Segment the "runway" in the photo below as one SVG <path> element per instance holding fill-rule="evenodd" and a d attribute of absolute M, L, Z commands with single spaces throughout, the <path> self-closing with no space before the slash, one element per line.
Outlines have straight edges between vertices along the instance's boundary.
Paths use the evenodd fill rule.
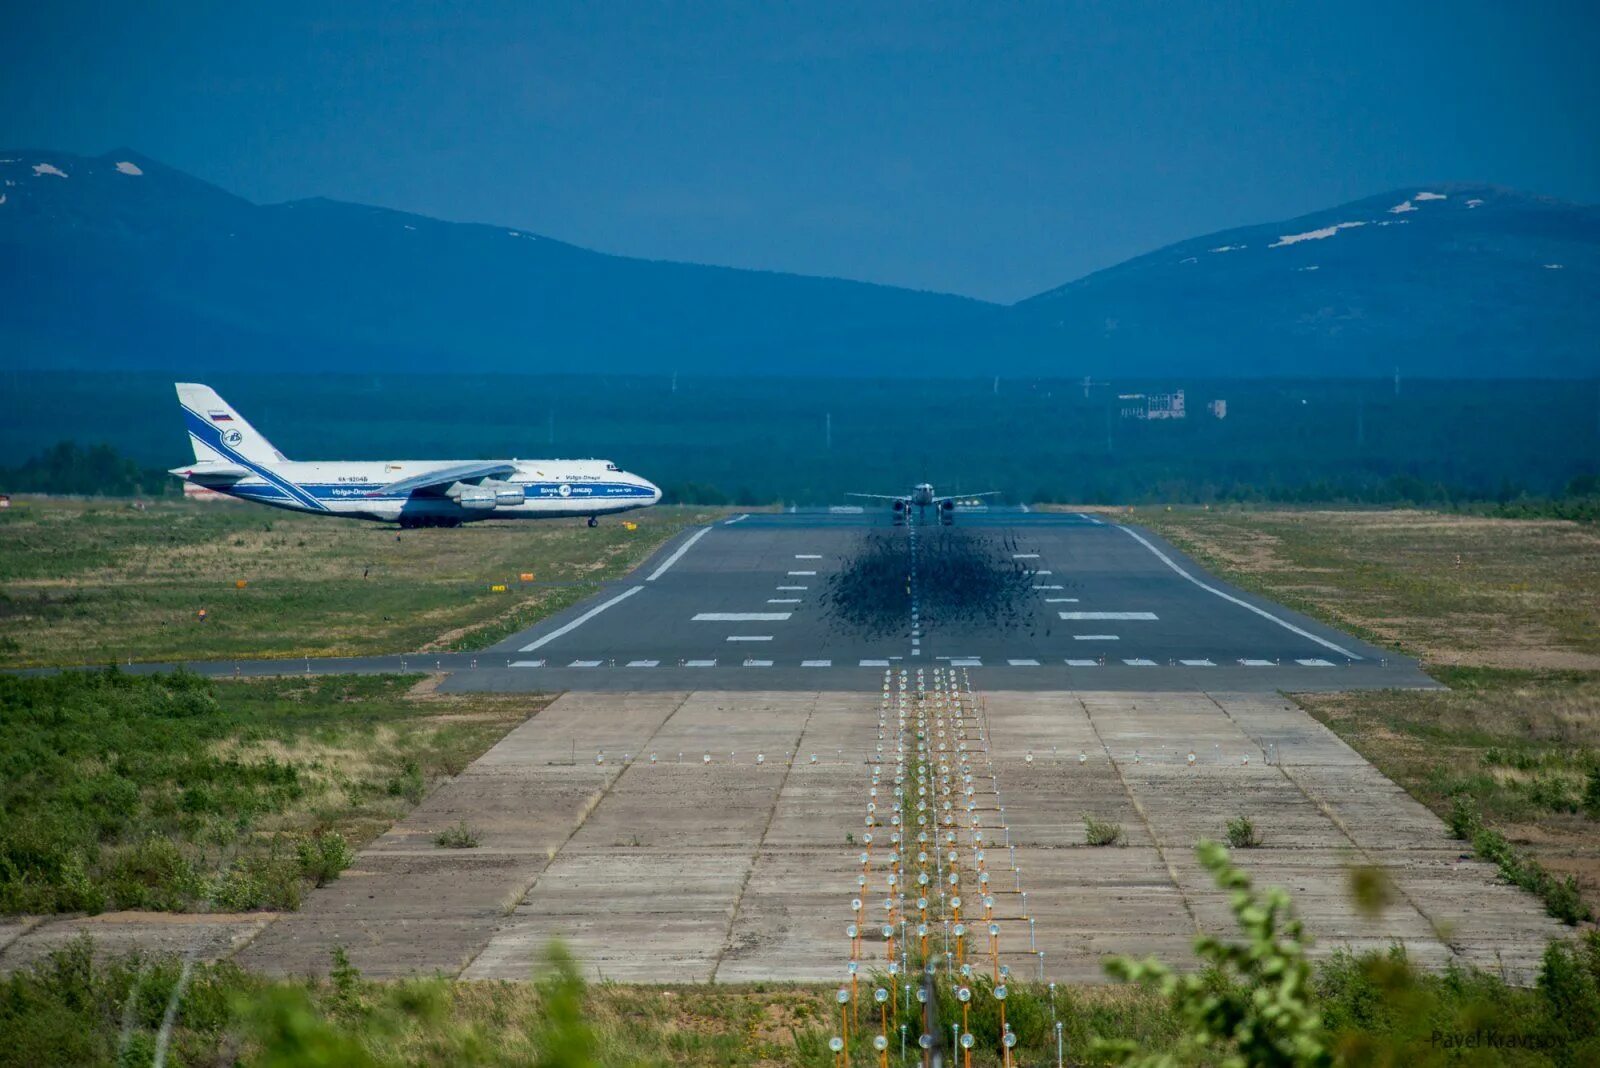
<path fill-rule="evenodd" d="M 1153 533 L 1090 515 L 997 510 L 960 513 L 954 526 L 893 527 L 882 514 L 819 511 L 735 516 L 676 538 L 631 576 L 578 605 L 483 652 L 445 684 L 447 690 L 846 690 L 873 684 L 887 666 L 944 665 L 980 670 L 984 686 L 1023 690 L 1274 691 L 1434 686 L 1415 663 L 1220 581 Z"/>

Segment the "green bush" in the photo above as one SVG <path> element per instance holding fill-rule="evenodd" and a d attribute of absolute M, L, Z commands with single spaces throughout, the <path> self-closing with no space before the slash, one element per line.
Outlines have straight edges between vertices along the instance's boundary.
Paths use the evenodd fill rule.
<path fill-rule="evenodd" d="M 1261 838 L 1253 822 L 1244 816 L 1240 815 L 1228 821 L 1226 828 L 1226 835 L 1229 845 L 1235 848 L 1255 848 L 1261 844 Z"/>
<path fill-rule="evenodd" d="M 481 838 L 479 832 L 462 821 L 455 826 L 446 828 L 435 835 L 434 841 L 438 847 L 458 849 L 467 848 L 475 848 L 480 844 Z"/>
<path fill-rule="evenodd" d="M 1123 830 L 1120 824 L 1101 820 L 1090 814 L 1085 814 L 1083 818 L 1085 829 L 1085 843 L 1096 848 L 1118 844 L 1123 838 Z"/>
<path fill-rule="evenodd" d="M 316 886 L 321 887 L 335 880 L 353 862 L 354 854 L 343 836 L 332 831 L 319 833 L 298 843 L 297 850 L 301 874 L 312 881 Z"/>

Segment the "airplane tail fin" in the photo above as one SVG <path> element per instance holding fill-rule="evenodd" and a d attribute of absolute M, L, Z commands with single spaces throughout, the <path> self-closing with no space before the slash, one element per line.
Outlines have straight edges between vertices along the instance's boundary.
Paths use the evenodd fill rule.
<path fill-rule="evenodd" d="M 267 464 L 284 462 L 288 459 L 209 386 L 193 383 L 176 383 L 175 387 L 183 410 L 186 427 L 198 462 L 237 463 L 241 460 Z"/>

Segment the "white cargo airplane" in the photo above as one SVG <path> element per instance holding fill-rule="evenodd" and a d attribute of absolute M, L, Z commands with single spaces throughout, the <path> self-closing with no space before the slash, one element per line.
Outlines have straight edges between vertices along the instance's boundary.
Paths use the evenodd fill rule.
<path fill-rule="evenodd" d="M 205 489 L 289 510 L 398 523 L 403 527 L 454 527 L 466 522 L 494 518 L 587 517 L 590 526 L 597 525 L 597 517 L 655 505 L 662 493 L 654 484 L 605 460 L 523 460 L 350 462 L 290 461 L 207 385 L 177 382 L 176 388 L 196 462 L 169 472 Z"/>
<path fill-rule="evenodd" d="M 948 524 L 953 521 L 955 501 L 999 495 L 999 490 L 940 497 L 935 495 L 932 483 L 923 482 L 915 485 L 909 494 L 886 495 L 849 492 L 846 496 L 891 501 L 894 520 L 897 524 L 906 522 L 911 506 L 919 508 L 919 517 L 925 517 L 925 510 L 929 507 L 937 508 L 943 523 Z"/>

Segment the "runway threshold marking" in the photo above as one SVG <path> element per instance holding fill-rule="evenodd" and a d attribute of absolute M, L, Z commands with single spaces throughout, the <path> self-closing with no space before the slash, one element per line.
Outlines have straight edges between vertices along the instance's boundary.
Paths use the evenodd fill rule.
<path fill-rule="evenodd" d="M 1059 611 L 1058 616 L 1064 620 L 1157 620 L 1157 613 L 1145 611 L 1127 611 L 1123 612 L 1113 611 Z"/>
<path fill-rule="evenodd" d="M 1137 541 L 1181 577 L 1210 593 L 1243 608 L 1292 632 L 1353 660 L 1360 660 L 1364 658 L 1340 646 L 1291 623 L 1259 607 L 1204 582 L 1185 570 L 1138 532 L 1126 526 L 1117 527 Z"/>
<path fill-rule="evenodd" d="M 640 592 L 643 586 L 633 586 L 616 596 L 598 605 L 559 628 L 540 638 L 519 648 L 519 652 L 531 652 L 570 632 L 609 608 Z"/>
<path fill-rule="evenodd" d="M 701 538 L 710 531 L 711 527 L 705 527 L 694 533 L 657 568 L 647 577 L 646 581 L 655 581 L 669 569 Z"/>
<path fill-rule="evenodd" d="M 692 621 L 723 622 L 752 622 L 785 621 L 791 618 L 793 612 L 752 612 L 748 613 L 728 612 L 701 612 L 692 617 Z"/>

